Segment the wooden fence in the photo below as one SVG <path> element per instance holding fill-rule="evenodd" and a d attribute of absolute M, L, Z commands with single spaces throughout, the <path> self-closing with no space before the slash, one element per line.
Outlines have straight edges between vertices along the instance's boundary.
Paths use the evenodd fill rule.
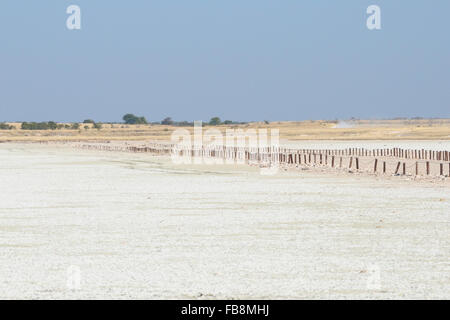
<path fill-rule="evenodd" d="M 150 153 L 160 155 L 177 155 L 183 157 L 202 157 L 236 161 L 241 163 L 256 164 L 263 166 L 271 166 L 275 165 L 286 166 L 324 167 L 348 170 L 352 172 L 365 172 L 377 174 L 424 176 L 431 175 L 446 177 L 450 177 L 450 152 L 433 150 L 392 148 L 380 149 L 351 148 L 341 149 L 297 149 L 278 147 L 255 148 L 243 147 L 212 146 L 197 148 L 192 146 L 182 147 L 167 143 L 148 143 L 141 145 L 110 144 L 106 143 L 79 143 L 77 147 L 90 150 L 116 151 L 142 153 Z"/>

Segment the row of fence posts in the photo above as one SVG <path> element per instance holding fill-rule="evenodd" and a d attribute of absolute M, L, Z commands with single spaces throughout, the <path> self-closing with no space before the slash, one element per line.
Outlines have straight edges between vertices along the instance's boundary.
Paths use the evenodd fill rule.
<path fill-rule="evenodd" d="M 86 144 L 82 143 L 77 146 L 83 149 L 113 151 L 122 151 L 140 153 L 151 153 L 163 155 L 176 153 L 181 156 L 201 157 L 231 159 L 249 163 L 253 162 L 266 163 L 278 162 L 279 164 L 304 165 L 329 165 L 333 168 L 343 168 L 343 158 L 349 157 L 349 162 L 348 169 L 353 169 L 360 170 L 360 157 L 372 157 L 374 162 L 373 165 L 373 173 L 387 173 L 387 160 L 382 161 L 381 172 L 378 167 L 380 160 L 376 157 L 393 158 L 399 158 L 411 160 L 425 160 L 425 171 L 426 175 L 430 175 L 430 161 L 441 161 L 446 162 L 450 161 L 450 151 L 438 151 L 421 149 L 419 150 L 395 148 L 385 149 L 370 149 L 358 148 L 336 149 L 293 149 L 277 147 L 254 148 L 244 147 L 212 146 L 199 148 L 195 148 L 191 146 L 179 147 L 174 144 L 160 143 L 151 143 L 144 146 L 133 146 L 127 145 L 123 146 L 103 144 Z M 406 175 L 406 162 L 398 161 L 395 168 L 394 175 L 400 174 Z M 441 176 L 445 175 L 444 162 L 439 163 L 439 172 Z M 419 165 L 419 161 L 415 161 L 414 175 L 420 175 Z M 450 176 L 450 163 L 448 163 L 448 176 Z M 339 160 L 339 165 L 336 164 L 337 160 Z"/>
<path fill-rule="evenodd" d="M 345 149 L 338 149 L 334 150 L 322 149 L 310 149 L 308 150 L 302 149 L 303 151 L 312 152 L 322 153 L 330 155 L 355 156 L 371 156 L 390 157 L 394 157 L 408 159 L 432 160 L 445 161 L 450 161 L 450 151 L 440 151 L 420 149 L 408 149 L 396 148 L 376 149 L 354 148 L 349 148 Z"/>

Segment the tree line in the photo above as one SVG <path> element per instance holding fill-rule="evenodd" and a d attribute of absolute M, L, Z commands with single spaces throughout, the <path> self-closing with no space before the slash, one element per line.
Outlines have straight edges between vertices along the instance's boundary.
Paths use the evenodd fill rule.
<path fill-rule="evenodd" d="M 122 117 L 123 123 L 132 125 L 139 124 L 146 124 L 180 126 L 193 126 L 195 122 L 183 121 L 174 121 L 171 117 L 167 117 L 159 122 L 148 122 L 144 116 L 136 116 L 130 113 L 127 113 Z M 80 130 L 80 123 L 62 124 L 51 121 L 44 122 L 21 122 L 21 130 L 59 130 L 61 129 Z M 218 125 L 243 124 L 247 122 L 237 122 L 229 120 L 222 121 L 219 117 L 212 117 L 209 122 L 204 123 L 204 125 L 209 125 L 214 126 Z M 99 130 L 103 127 L 101 122 L 96 122 L 90 118 L 83 121 L 84 129 L 94 128 Z M 15 127 L 6 123 L 0 123 L 0 130 L 13 130 Z"/>

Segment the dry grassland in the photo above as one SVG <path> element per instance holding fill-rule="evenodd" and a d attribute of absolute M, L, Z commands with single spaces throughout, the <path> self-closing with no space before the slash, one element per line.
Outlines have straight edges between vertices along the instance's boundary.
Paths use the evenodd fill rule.
<path fill-rule="evenodd" d="M 289 121 L 265 123 L 261 122 L 253 122 L 248 124 L 211 126 L 205 126 L 204 130 L 215 128 L 225 133 L 225 129 L 279 129 L 280 138 L 292 141 L 301 140 L 450 140 L 450 119 L 418 119 L 416 120 L 365 120 L 343 121 L 305 121 L 293 122 Z M 137 125 L 115 124 L 104 124 L 100 130 L 92 128 L 92 124 L 80 124 L 80 130 L 63 129 L 55 130 L 20 130 L 20 123 L 10 123 L 16 128 L 12 130 L 0 130 L 0 142 L 13 141 L 93 141 L 113 140 L 124 141 L 141 140 L 158 140 L 165 141 L 170 140 L 171 133 L 175 130 L 181 128 L 186 129 L 192 132 L 193 127 L 182 127 L 162 125 Z M 85 129 L 86 125 L 90 129 Z"/>

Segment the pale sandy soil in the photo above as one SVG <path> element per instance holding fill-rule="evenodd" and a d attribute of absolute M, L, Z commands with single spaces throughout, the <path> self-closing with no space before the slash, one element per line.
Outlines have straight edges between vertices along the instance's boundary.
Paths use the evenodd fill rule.
<path fill-rule="evenodd" d="M 262 176 L 256 167 L 240 166 L 173 165 L 168 159 L 145 154 L 87 151 L 58 146 L 47 146 L 24 144 L 0 144 L 0 298 L 12 299 L 21 298 L 202 298 L 450 298 L 450 241 L 449 236 L 450 188 L 446 185 L 427 183 L 412 183 L 404 178 L 382 179 L 367 176 L 311 173 L 307 171 L 283 170 L 273 176 Z M 79 267 L 81 279 L 80 288 L 72 290 L 67 287 L 69 266 Z"/>

